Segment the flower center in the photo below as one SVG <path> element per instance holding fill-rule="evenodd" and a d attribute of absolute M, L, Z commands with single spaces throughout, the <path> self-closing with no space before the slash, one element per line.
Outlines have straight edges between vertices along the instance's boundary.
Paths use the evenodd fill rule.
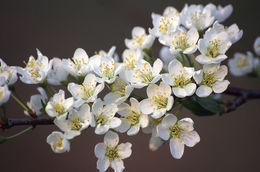
<path fill-rule="evenodd" d="M 162 94 L 158 94 L 160 95 L 152 96 L 152 100 L 156 106 L 158 110 L 159 109 L 166 108 L 166 107 L 168 103 L 168 98 L 162 95 Z"/>
<path fill-rule="evenodd" d="M 190 13 L 190 18 L 193 24 L 194 22 L 195 26 L 199 27 L 200 21 L 201 21 L 201 17 L 203 16 L 201 11 L 195 11 L 194 13 Z"/>
<path fill-rule="evenodd" d="M 96 114 L 95 117 L 96 124 L 99 124 L 104 125 L 107 121 L 108 117 L 107 119 L 107 116 L 104 115 L 102 111 L 100 114 Z"/>
<path fill-rule="evenodd" d="M 106 150 L 105 156 L 109 158 L 110 161 L 112 161 L 117 158 L 119 158 L 118 151 L 118 146 L 113 147 L 111 148 L 112 147 L 107 147 Z"/>
<path fill-rule="evenodd" d="M 209 72 L 205 71 L 203 74 L 203 79 L 201 85 L 208 85 L 206 86 L 210 87 L 214 86 L 217 80 L 218 79 L 214 76 L 217 75 L 213 72 Z"/>
<path fill-rule="evenodd" d="M 63 138 L 61 137 L 56 135 L 57 139 L 53 142 L 53 146 L 54 148 L 61 147 L 63 146 L 63 142 L 62 144 Z"/>
<path fill-rule="evenodd" d="M 132 41 L 136 41 L 139 45 L 141 45 L 145 36 L 145 34 L 143 34 L 139 36 L 137 35 L 135 35 L 132 39 Z"/>
<path fill-rule="evenodd" d="M 40 72 L 39 74 L 40 70 L 41 66 L 42 68 L 42 64 L 38 62 L 33 58 L 29 58 L 31 59 L 27 62 L 29 63 L 25 63 L 26 65 L 26 67 L 24 68 L 28 69 L 29 74 L 33 77 L 41 77 Z M 37 61 L 39 58 L 38 56 Z"/>
<path fill-rule="evenodd" d="M 114 76 L 115 68 L 114 70 L 115 65 L 114 61 L 110 61 L 106 63 L 106 62 L 101 63 L 99 67 L 101 68 L 99 70 L 100 72 L 104 78 L 109 79 L 113 78 Z"/>
<path fill-rule="evenodd" d="M 72 130 L 76 130 L 76 131 L 80 130 L 82 126 L 82 122 L 79 115 L 77 115 L 74 113 L 72 114 L 70 114 L 68 118 L 68 122 L 69 120 L 71 123 L 71 128 Z"/>
<path fill-rule="evenodd" d="M 58 103 L 55 103 L 54 102 L 53 107 L 56 111 L 57 112 L 60 114 L 62 114 L 64 110 L 64 107 L 62 106 Z"/>
<path fill-rule="evenodd" d="M 180 74 L 174 77 L 174 75 L 175 74 L 170 75 L 175 78 L 173 80 L 173 87 L 177 87 L 182 88 L 186 86 L 187 84 L 191 83 L 191 82 L 190 78 L 186 79 L 184 76 L 184 74 Z"/>
<path fill-rule="evenodd" d="M 182 128 L 178 126 L 177 121 L 174 125 L 170 125 L 169 128 L 171 137 L 180 138 L 181 132 L 184 130 Z"/>
<path fill-rule="evenodd" d="M 247 65 L 247 58 L 244 56 L 240 56 L 240 57 L 236 59 L 236 64 L 237 68 L 240 68 L 241 69 Z"/>
<path fill-rule="evenodd" d="M 80 94 L 78 93 L 77 92 L 76 96 L 81 96 L 83 100 L 88 100 L 89 98 L 89 97 L 93 96 L 94 92 L 95 92 L 95 88 L 94 88 L 95 86 L 91 83 L 83 83 L 80 87 L 80 88 L 82 92 Z"/>
<path fill-rule="evenodd" d="M 124 123 L 128 124 L 135 125 L 139 123 L 140 115 L 140 114 L 134 111 L 129 111 L 128 115 L 126 112 L 125 115 L 127 116 L 121 116 L 121 119 L 122 117 Z"/>
<path fill-rule="evenodd" d="M 217 57 L 219 54 L 219 52 L 220 40 L 215 39 L 210 41 L 209 40 L 209 44 L 207 50 L 205 51 L 205 55 L 213 58 Z"/>
<path fill-rule="evenodd" d="M 144 83 L 150 83 L 153 79 L 154 78 L 152 74 L 151 68 L 152 67 L 148 66 L 148 64 L 144 63 L 143 66 L 144 67 L 140 69 L 136 69 L 134 73 L 133 77 L 137 79 L 141 79 L 141 82 Z"/>
<path fill-rule="evenodd" d="M 162 17 L 159 22 L 159 27 L 158 25 L 159 32 L 163 33 L 167 33 L 171 24 L 173 20 L 173 17 L 168 18 L 164 17 Z"/>
<path fill-rule="evenodd" d="M 121 94 L 125 94 L 125 88 L 127 85 L 128 84 L 123 81 L 117 78 L 113 84 L 111 86 L 111 91 L 117 93 Z"/>
<path fill-rule="evenodd" d="M 136 59 L 135 61 L 134 56 L 133 54 L 129 54 L 124 60 L 123 62 L 125 65 L 125 69 L 130 70 L 135 68 Z"/>
<path fill-rule="evenodd" d="M 176 48 L 174 49 L 179 49 L 184 50 L 189 47 L 189 46 L 188 42 L 187 42 L 189 38 L 185 36 L 187 35 L 186 34 L 185 32 L 182 32 L 178 33 L 178 34 L 174 36 L 174 41 L 172 41 L 172 45 Z"/>

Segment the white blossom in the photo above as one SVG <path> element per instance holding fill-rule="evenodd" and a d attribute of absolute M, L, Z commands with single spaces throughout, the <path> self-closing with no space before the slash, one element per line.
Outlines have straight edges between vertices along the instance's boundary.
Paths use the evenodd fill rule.
<path fill-rule="evenodd" d="M 63 90 L 59 90 L 59 92 L 55 94 L 54 95 L 50 100 L 47 105 L 45 109 L 46 112 L 49 116 L 54 117 L 58 117 L 58 118 L 62 116 L 67 115 L 68 112 L 72 106 L 74 102 L 72 97 L 65 99 L 65 92 Z"/>
<path fill-rule="evenodd" d="M 60 85 L 63 83 L 61 82 L 66 82 L 68 78 L 68 74 L 69 74 L 62 62 L 62 60 L 58 58 L 54 58 L 50 60 L 51 66 L 50 70 L 49 70 L 47 78 L 47 82 L 52 85 Z"/>
<path fill-rule="evenodd" d="M 193 95 L 196 90 L 196 84 L 192 83 L 191 79 L 194 74 L 194 68 L 190 67 L 183 67 L 181 63 L 178 60 L 174 59 L 176 60 L 172 60 L 169 65 L 168 68 L 169 73 L 165 74 L 162 75 L 162 80 L 166 83 L 172 86 L 173 94 L 177 97 L 182 98 L 184 97 Z"/>
<path fill-rule="evenodd" d="M 122 133 L 126 132 L 127 130 L 127 135 L 132 136 L 132 135 L 136 135 L 139 131 L 141 126 L 141 128 L 143 128 L 147 127 L 149 123 L 149 119 L 147 115 L 142 113 L 140 109 L 140 106 L 138 100 L 135 100 L 137 99 L 131 97 L 130 100 L 131 106 L 125 103 L 123 103 L 118 107 L 119 109 L 118 114 L 122 117 L 120 117 L 122 122 L 121 123 L 121 124 L 116 130 Z"/>
<path fill-rule="evenodd" d="M 192 27 L 194 28 L 192 28 L 186 32 L 184 29 L 179 29 L 175 32 L 166 40 L 164 40 L 164 41 L 170 48 L 171 53 L 174 54 L 181 52 L 185 54 L 191 54 L 197 51 L 197 46 L 196 44 L 199 38 L 199 35 L 196 28 Z"/>
<path fill-rule="evenodd" d="M 157 127 L 157 131 L 160 137 L 164 140 L 169 140 L 170 138 L 170 149 L 171 153 L 174 158 L 179 159 L 183 156 L 184 150 L 184 145 L 191 147 L 195 146 L 199 141 L 200 143 L 200 137 L 196 131 L 194 131 L 192 119 L 188 118 L 184 118 L 184 119 L 178 121 L 176 116 L 172 114 L 167 114 L 163 119 L 161 123 Z"/>
<path fill-rule="evenodd" d="M 132 39 L 125 39 L 125 44 L 127 48 L 132 49 L 144 49 L 151 48 L 151 47 L 153 44 L 155 37 L 151 35 L 147 35 L 144 28 L 137 26 L 138 27 L 134 27 L 132 31 Z"/>
<path fill-rule="evenodd" d="M 243 30 L 240 30 L 238 26 L 236 25 L 238 24 L 232 24 L 231 26 L 227 27 L 225 27 L 217 22 L 215 22 L 213 26 L 213 28 L 218 29 L 221 31 L 226 31 L 228 34 L 229 39 L 232 44 L 235 43 L 241 39 L 243 35 Z"/>
<path fill-rule="evenodd" d="M 124 164 L 122 160 L 127 158 L 131 156 L 132 150 L 131 151 L 132 144 L 128 142 L 119 144 L 119 135 L 114 132 L 110 131 L 105 135 L 104 139 L 104 143 L 98 143 L 95 147 L 95 155 L 98 159 L 97 164 L 97 168 L 100 172 L 104 172 L 108 169 L 109 165 L 115 172 L 121 172 L 125 169 Z"/>
<path fill-rule="evenodd" d="M 67 140 L 66 136 L 62 133 L 58 131 L 55 131 L 53 132 L 48 136 L 46 140 L 49 145 L 50 143 L 51 149 L 52 147 L 53 152 L 58 153 L 62 153 L 71 151 L 70 150 L 70 144 L 69 140 Z"/>
<path fill-rule="evenodd" d="M 124 77 L 122 73 L 120 73 L 119 77 L 116 78 L 114 82 L 109 87 L 111 92 L 109 92 L 106 96 L 105 94 L 104 101 L 108 104 L 112 104 L 112 103 L 116 104 L 120 104 L 128 99 L 128 98 L 132 92 L 134 88 Z"/>
<path fill-rule="evenodd" d="M 221 62 L 227 58 L 227 57 L 225 54 L 232 44 L 229 39 L 229 36 L 227 32 L 226 31 L 222 31 L 217 28 L 209 28 L 204 35 L 203 39 L 200 39 L 198 42 L 198 48 L 201 53 L 201 55 L 197 56 L 196 59 L 200 64 L 212 64 L 212 63 L 216 64 Z"/>
<path fill-rule="evenodd" d="M 8 101 L 10 97 L 11 93 L 9 90 L 7 85 L 3 85 L 5 86 L 0 86 L 0 105 L 2 105 Z"/>
<path fill-rule="evenodd" d="M 187 3 L 181 12 L 180 15 L 181 20 L 181 24 L 185 26 L 185 27 L 189 29 L 193 27 L 195 27 L 198 31 L 202 31 L 210 26 L 214 21 L 214 16 L 211 15 L 211 11 L 209 9 L 205 8 L 201 5 L 192 5 L 188 6 Z"/>
<path fill-rule="evenodd" d="M 44 89 L 40 87 L 37 88 L 37 89 L 40 93 L 41 94 L 36 94 L 31 96 L 30 98 L 30 102 L 27 102 L 27 105 L 34 114 L 38 116 L 42 114 L 44 110 L 44 105 L 46 105 L 48 101 L 48 98 L 46 93 Z M 31 115 L 27 112 L 29 111 L 24 111 L 25 115 L 29 116 Z"/>
<path fill-rule="evenodd" d="M 159 59 L 158 59 L 154 62 L 153 67 L 147 62 L 138 63 L 136 67 L 132 72 L 127 75 L 129 75 L 127 79 L 135 88 L 144 88 L 142 87 L 149 85 L 147 84 L 155 83 L 160 80 L 161 76 L 160 73 L 162 69 L 163 65 L 162 61 Z"/>
<path fill-rule="evenodd" d="M 202 70 L 196 71 L 193 78 L 199 86 L 196 91 L 196 94 L 200 97 L 205 97 L 209 96 L 214 90 L 214 93 L 221 93 L 225 91 L 230 83 L 228 80 L 224 80 L 224 79 L 228 72 L 227 66 L 223 65 L 220 66 L 219 64 L 213 64 L 209 65 L 204 65 Z"/>
<path fill-rule="evenodd" d="M 75 106 L 79 107 L 81 104 L 85 103 L 94 102 L 96 99 L 98 94 L 103 90 L 104 86 L 104 84 L 102 83 L 97 85 L 97 80 L 95 75 L 90 73 L 85 78 L 82 84 L 81 85 L 74 83 L 69 83 L 68 86 L 68 90 L 76 100 L 75 105 Z"/>
<path fill-rule="evenodd" d="M 118 110 L 117 105 L 115 104 L 110 104 L 106 105 L 104 101 L 101 101 L 101 99 L 97 99 L 94 103 L 92 107 L 92 111 L 88 118 L 91 119 L 90 122 L 91 127 L 95 127 L 95 133 L 99 135 L 104 134 L 111 128 L 112 129 L 116 128 L 116 127 L 120 126 L 121 122 L 121 121 L 119 118 L 115 117 L 115 115 Z"/>
<path fill-rule="evenodd" d="M 105 82 L 109 84 L 113 83 L 115 81 L 116 77 L 120 72 L 122 70 L 123 64 L 119 63 L 116 63 L 112 56 L 113 56 L 115 49 L 115 47 L 112 47 L 109 52 L 103 56 L 99 55 L 95 55 L 91 60 L 91 63 L 93 67 L 94 72 L 98 75 L 97 80 L 99 83 Z"/>
<path fill-rule="evenodd" d="M 70 110 L 70 111 L 67 116 L 65 115 L 62 116 L 58 118 L 55 118 L 54 123 L 54 124 L 62 130 L 65 134 L 66 138 L 71 139 L 75 137 L 76 136 L 80 135 L 82 130 L 86 129 L 89 125 L 91 120 L 89 117 L 90 117 L 90 108 L 88 104 L 85 104 L 81 106 L 79 110 L 75 109 Z"/>
<path fill-rule="evenodd" d="M 63 59 L 62 62 L 64 66 L 64 67 L 72 76 L 76 77 L 83 76 L 91 72 L 91 66 L 89 61 L 90 61 L 88 56 L 85 50 L 81 48 L 77 48 L 74 53 L 74 54 L 71 61 L 71 59 Z"/>
<path fill-rule="evenodd" d="M 150 34 L 156 37 L 159 37 L 159 41 L 163 44 L 165 44 L 165 41 L 163 40 L 167 39 L 164 37 L 168 37 L 178 29 L 180 23 L 180 19 L 179 15 L 172 16 L 166 17 L 153 13 L 152 12 L 153 28 L 151 29 L 149 29 Z"/>
<path fill-rule="evenodd" d="M 15 67 L 8 66 L 0 57 L 0 85 L 5 85 L 5 84 L 9 85 L 13 85 L 17 80 L 17 72 Z"/>
<path fill-rule="evenodd" d="M 48 57 L 45 56 L 41 54 L 41 53 L 37 48 L 37 54 L 38 56 L 36 60 L 33 56 L 29 56 L 29 60 L 26 65 L 25 68 L 20 67 L 16 67 L 18 73 L 22 75 L 20 78 L 22 82 L 26 83 L 27 84 L 36 84 L 43 83 L 45 80 L 50 69 L 51 65 L 49 62 Z"/>
<path fill-rule="evenodd" d="M 205 6 L 205 8 L 210 10 L 212 15 L 213 16 L 214 16 L 217 21 L 221 22 L 225 21 L 232 13 L 233 11 L 233 6 L 231 4 L 227 5 L 224 7 L 223 7 L 220 5 L 217 6 L 211 3 L 209 3 L 209 4 Z"/>
<path fill-rule="evenodd" d="M 154 118 L 159 118 L 161 117 L 168 111 L 172 108 L 174 101 L 173 96 L 171 96 L 171 87 L 165 83 L 163 82 L 161 82 L 159 86 L 155 84 L 151 84 L 148 86 L 146 91 L 147 93 L 148 98 L 147 99 L 143 99 L 140 103 L 140 108 L 142 113 L 147 114 L 152 114 L 151 116 Z"/>
<path fill-rule="evenodd" d="M 234 54 L 234 58 L 230 59 L 228 62 L 229 68 L 232 75 L 237 76 L 242 76 L 248 74 L 253 71 L 254 66 L 255 66 L 253 54 L 251 52 L 247 52 L 247 54 L 237 53 Z"/>
<path fill-rule="evenodd" d="M 257 37 L 254 43 L 254 50 L 257 55 L 260 56 L 260 37 Z"/>

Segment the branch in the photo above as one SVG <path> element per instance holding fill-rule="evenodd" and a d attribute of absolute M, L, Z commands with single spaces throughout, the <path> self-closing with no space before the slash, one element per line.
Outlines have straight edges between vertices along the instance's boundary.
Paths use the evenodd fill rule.
<path fill-rule="evenodd" d="M 54 124 L 53 122 L 54 118 L 48 117 L 39 117 L 35 118 L 19 118 L 21 119 L 15 118 L 9 118 L 7 123 L 5 124 L 0 125 L 0 128 L 4 129 L 8 129 L 14 126 L 25 125 L 30 125 L 34 127 L 36 127 L 38 125 L 50 125 Z"/>
<path fill-rule="evenodd" d="M 226 102 L 225 107 L 226 108 L 225 111 L 227 113 L 235 110 L 240 106 L 247 102 L 248 100 L 253 99 L 260 99 L 260 90 L 249 90 L 233 87 L 228 87 L 228 89 L 223 93 L 229 95 L 236 96 L 235 98 Z"/>

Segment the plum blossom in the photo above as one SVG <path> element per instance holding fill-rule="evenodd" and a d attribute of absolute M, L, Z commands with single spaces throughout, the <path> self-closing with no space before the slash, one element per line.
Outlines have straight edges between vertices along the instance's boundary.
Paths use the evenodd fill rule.
<path fill-rule="evenodd" d="M 97 96 L 104 88 L 104 84 L 102 83 L 97 85 L 97 80 L 95 75 L 90 73 L 85 78 L 82 84 L 81 85 L 74 83 L 69 83 L 68 86 L 68 91 L 71 93 L 75 100 L 76 100 L 74 105 L 77 107 L 78 107 L 84 103 L 94 102 L 96 100 Z"/>
<path fill-rule="evenodd" d="M 36 84 L 43 83 L 45 80 L 50 69 L 51 65 L 49 62 L 48 57 L 44 56 L 37 48 L 37 54 L 38 56 L 36 60 L 33 56 L 29 56 L 29 60 L 26 64 L 25 68 L 20 67 L 16 67 L 18 73 L 22 75 L 23 76 L 20 76 L 21 81 L 27 84 Z"/>
<path fill-rule="evenodd" d="M 198 48 L 201 53 L 201 55 L 197 56 L 196 59 L 200 64 L 212 64 L 212 63 L 216 64 L 221 62 L 227 58 L 227 57 L 225 54 L 232 44 L 229 38 L 229 36 L 227 32 L 226 31 L 222 31 L 217 28 L 209 28 L 204 35 L 203 39 L 200 39 L 198 42 Z"/>
<path fill-rule="evenodd" d="M 54 123 L 54 124 L 62 130 L 65 134 L 64 134 L 66 138 L 71 139 L 81 134 L 81 131 L 85 129 L 89 126 L 91 118 L 90 120 L 89 116 L 90 118 L 90 108 L 88 104 L 84 104 L 78 109 L 80 110 L 74 109 L 70 110 L 70 111 L 67 116 L 65 115 L 58 117 L 60 118 L 55 118 Z"/>
<path fill-rule="evenodd" d="M 202 70 L 196 71 L 193 77 L 196 82 L 199 86 L 196 91 L 196 95 L 200 97 L 205 97 L 209 96 L 212 92 L 213 91 L 215 93 L 221 93 L 225 91 L 230 83 L 228 80 L 224 80 L 224 79 L 228 72 L 227 66 L 223 65 L 220 66 L 219 64 L 213 64 L 209 65 L 204 65 Z"/>
<path fill-rule="evenodd" d="M 177 120 L 176 116 L 172 114 L 167 114 L 163 119 L 161 123 L 157 126 L 157 131 L 160 137 L 164 140 L 169 140 L 170 138 L 170 149 L 171 153 L 174 158 L 179 159 L 183 156 L 184 150 L 184 145 L 191 147 L 195 146 L 199 141 L 200 143 L 200 137 L 196 131 L 194 131 L 192 119 L 188 118 L 180 119 L 182 120 Z"/>
<path fill-rule="evenodd" d="M 125 39 L 125 44 L 127 48 L 132 49 L 147 49 L 152 47 L 155 37 L 151 35 L 147 35 L 144 28 L 137 26 L 133 28 L 132 33 L 132 39 Z"/>
<path fill-rule="evenodd" d="M 91 72 L 91 67 L 89 58 L 85 50 L 81 48 L 77 48 L 74 53 L 74 54 L 71 61 L 71 59 L 64 59 L 62 62 L 65 68 L 72 76 L 76 77 L 83 76 Z"/>
<path fill-rule="evenodd" d="M 90 116 L 87 118 L 91 119 L 90 122 L 91 127 L 95 127 L 95 133 L 99 135 L 105 134 L 110 128 L 113 129 L 121 125 L 121 121 L 119 118 L 115 117 L 115 115 L 118 110 L 118 108 L 116 104 L 110 104 L 106 105 L 105 102 L 100 99 L 97 99 L 92 106 L 92 110 L 91 114 L 87 114 Z"/>
<path fill-rule="evenodd" d="M 30 102 L 27 102 L 27 105 L 34 114 L 38 116 L 42 114 L 44 111 L 44 109 L 46 105 L 48 102 L 48 98 L 46 93 L 44 89 L 40 87 L 38 87 L 37 90 L 38 90 L 40 94 L 36 94 L 31 96 L 30 98 Z M 25 115 L 29 116 L 31 115 L 27 112 L 29 111 L 24 111 Z"/>
<path fill-rule="evenodd" d="M 169 73 L 165 74 L 162 75 L 162 80 L 166 83 L 172 86 L 173 94 L 177 97 L 182 98 L 184 97 L 193 95 L 196 90 L 196 84 L 192 83 L 191 79 L 194 74 L 194 68 L 190 67 L 183 67 L 181 63 L 178 60 L 174 59 L 176 60 L 172 60 L 169 65 L 168 68 Z"/>
<path fill-rule="evenodd" d="M 132 144 L 128 142 L 119 144 L 119 135 L 114 132 L 110 131 L 105 135 L 104 139 L 104 143 L 98 143 L 95 147 L 95 155 L 98 159 L 97 164 L 97 169 L 101 172 L 105 172 L 108 168 L 109 166 L 114 169 L 115 172 L 121 172 L 125 169 L 124 164 L 122 160 L 127 158 L 131 156 L 132 150 L 131 151 Z"/>
<path fill-rule="evenodd" d="M 122 120 L 121 124 L 116 130 L 122 133 L 126 132 L 127 130 L 127 135 L 132 136 L 132 135 L 136 135 L 139 132 L 140 128 L 144 128 L 148 126 L 149 122 L 149 119 L 147 115 L 142 113 L 140 109 L 139 101 L 134 98 L 130 98 L 130 100 L 131 106 L 125 103 L 123 103 L 118 107 L 119 109 L 118 113 L 120 116 L 121 122 Z"/>
<path fill-rule="evenodd" d="M 161 117 L 168 111 L 172 108 L 174 101 L 173 96 L 171 96 L 171 87 L 165 83 L 163 82 L 161 82 L 159 86 L 155 84 L 151 84 L 148 86 L 146 91 L 147 93 L 148 98 L 147 99 L 143 99 L 140 103 L 140 108 L 142 113 L 147 114 L 152 114 L 151 116 L 154 118 L 159 118 Z"/>
<path fill-rule="evenodd" d="M 55 131 L 53 132 L 48 136 L 46 140 L 49 145 L 50 143 L 51 149 L 52 147 L 53 152 L 58 153 L 62 153 L 71 151 L 70 150 L 70 143 L 69 141 L 64 134 L 58 131 Z"/>
<path fill-rule="evenodd" d="M 55 94 L 54 95 L 48 103 L 45 109 L 46 112 L 49 116 L 54 117 L 58 117 L 58 118 L 62 116 L 67 115 L 68 112 L 72 106 L 74 102 L 72 97 L 65 99 L 65 92 L 63 90 L 59 90 L 59 92 Z"/>
<path fill-rule="evenodd" d="M 8 66 L 0 57 L 0 85 L 5 85 L 5 84 L 9 85 L 13 85 L 17 80 L 17 72 L 15 67 Z"/>
<path fill-rule="evenodd" d="M 69 74 L 62 62 L 62 60 L 58 58 L 54 58 L 50 60 L 51 66 L 50 70 L 49 70 L 47 78 L 47 82 L 52 85 L 60 85 L 68 79 L 68 74 Z"/>
<path fill-rule="evenodd" d="M 155 83 L 160 80 L 161 76 L 160 73 L 162 69 L 163 65 L 162 61 L 159 59 L 158 59 L 154 62 L 153 67 L 148 62 L 138 63 L 136 67 L 129 75 L 127 79 L 135 88 L 142 88 L 148 85 L 148 84 Z"/>
<path fill-rule="evenodd" d="M 180 14 L 181 22 L 182 25 L 189 29 L 193 27 L 195 27 L 198 31 L 202 31 L 207 28 L 213 23 L 215 18 L 211 15 L 211 11 L 209 9 L 205 8 L 201 5 L 192 5 L 188 6 L 187 3 Z"/>
<path fill-rule="evenodd" d="M 11 93 L 9 90 L 7 85 L 3 85 L 5 86 L 0 86 L 0 106 L 7 102 L 9 100 Z"/>
<path fill-rule="evenodd" d="M 217 21 L 222 22 L 224 21 L 232 14 L 233 10 L 233 6 L 231 4 L 227 5 L 224 7 L 223 7 L 220 5 L 217 6 L 211 3 L 210 3 L 204 7 L 206 8 L 204 9 L 209 9 L 211 12 L 212 16 L 214 16 Z"/>
<path fill-rule="evenodd" d="M 93 69 L 93 70 L 97 76 L 97 81 L 101 83 L 104 82 L 105 82 L 109 84 L 113 83 L 115 81 L 116 77 L 121 71 L 123 68 L 123 64 L 115 62 L 114 58 L 112 57 L 114 53 L 115 49 L 115 47 L 112 47 L 108 53 L 103 56 L 98 54 L 93 57 L 92 56 L 91 62 Z"/>
<path fill-rule="evenodd" d="M 255 65 L 254 60 L 253 54 L 251 52 L 247 52 L 247 54 L 237 53 L 234 54 L 234 58 L 230 59 L 228 62 L 229 68 L 232 75 L 237 76 L 242 76 L 248 74 L 252 72 Z"/>

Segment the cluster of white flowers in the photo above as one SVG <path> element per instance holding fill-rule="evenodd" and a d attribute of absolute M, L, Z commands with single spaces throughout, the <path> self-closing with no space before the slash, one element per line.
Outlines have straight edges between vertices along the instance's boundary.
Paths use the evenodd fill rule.
<path fill-rule="evenodd" d="M 236 24 L 226 27 L 220 23 L 230 16 L 233 9 L 231 5 L 224 7 L 209 4 L 205 5 L 185 5 L 181 12 L 172 7 L 167 7 L 162 15 L 153 13 L 152 18 L 153 27 L 149 29 L 148 34 L 143 27 L 134 27 L 132 31 L 132 38 L 125 40 L 126 49 L 122 52 L 122 62 L 120 62 L 114 46 L 107 52 L 102 50 L 89 57 L 84 49 L 77 48 L 72 58 L 64 59 L 54 58 L 50 60 L 37 49 L 37 58 L 31 56 L 25 67 L 8 67 L 1 59 L 0 74 L 0 104 L 6 103 L 11 93 L 7 87 L 17 82 L 17 71 L 23 84 L 38 84 L 40 94 L 34 95 L 26 105 L 25 114 L 37 116 L 45 112 L 54 119 L 54 124 L 63 132 L 55 131 L 47 137 L 47 141 L 51 146 L 52 150 L 57 153 L 62 153 L 70 150 L 71 140 L 78 136 L 90 126 L 95 128 L 95 134 L 104 135 L 104 143 L 97 144 L 95 148 L 95 154 L 98 159 L 97 164 L 98 171 L 106 171 L 110 165 L 117 172 L 123 171 L 124 165 L 122 160 L 131 155 L 131 143 L 119 144 L 119 136 L 114 132 L 125 133 L 130 136 L 137 135 L 141 127 L 144 132 L 152 134 L 149 145 L 151 150 L 157 150 L 165 141 L 169 140 L 171 154 L 175 159 L 180 159 L 184 152 L 184 146 L 193 147 L 200 141 L 200 137 L 193 127 L 193 121 L 189 118 L 179 119 L 172 112 L 179 100 L 192 96 L 207 97 L 212 94 L 225 92 L 230 82 L 224 79 L 228 72 L 228 67 L 219 63 L 228 58 L 226 53 L 229 48 L 242 37 L 243 32 Z M 248 56 L 241 54 L 236 54 L 234 59 L 228 61 L 233 75 L 241 75 L 252 71 L 256 63 L 249 52 Z M 160 58 L 151 57 L 151 48 L 156 37 L 163 46 L 160 52 Z M 60 89 L 57 93 L 53 86 L 65 87 L 72 96 L 65 98 L 65 90 Z M 260 38 L 258 38 L 254 46 L 256 53 L 260 56 Z M 147 98 L 137 94 L 136 89 L 146 89 Z M 106 86 L 109 91 L 101 100 L 100 95 Z M 49 99 L 46 92 L 49 94 Z"/>
<path fill-rule="evenodd" d="M 260 37 L 259 37 L 255 40 L 254 45 L 254 50 L 256 54 L 256 56 L 251 52 L 248 51 L 247 54 L 239 53 L 235 53 L 233 58 L 228 61 L 228 64 L 232 75 L 237 76 L 243 76 L 249 74 L 256 74 L 259 78 L 260 76 Z"/>

